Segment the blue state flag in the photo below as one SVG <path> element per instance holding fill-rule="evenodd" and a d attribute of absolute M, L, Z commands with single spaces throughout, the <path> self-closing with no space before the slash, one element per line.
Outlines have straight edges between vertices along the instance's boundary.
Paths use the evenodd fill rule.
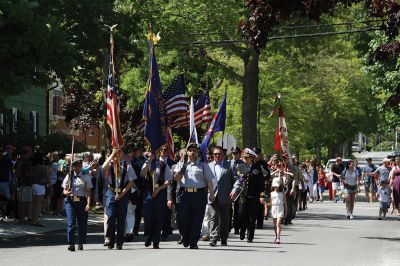
<path fill-rule="evenodd" d="M 202 153 L 203 160 L 206 160 L 207 149 L 210 142 L 212 136 L 216 133 L 221 131 L 225 131 L 226 113 L 226 93 L 217 113 L 215 114 L 213 119 L 207 132 L 201 144 L 200 145 L 200 149 Z"/>
<path fill-rule="evenodd" d="M 166 130 L 165 115 L 164 100 L 162 94 L 162 90 L 154 48 L 152 46 L 150 55 L 149 80 L 148 88 L 145 97 L 143 112 L 143 118 L 145 122 L 144 131 L 144 137 L 151 147 L 152 152 L 155 153 L 157 149 L 166 143 Z"/>

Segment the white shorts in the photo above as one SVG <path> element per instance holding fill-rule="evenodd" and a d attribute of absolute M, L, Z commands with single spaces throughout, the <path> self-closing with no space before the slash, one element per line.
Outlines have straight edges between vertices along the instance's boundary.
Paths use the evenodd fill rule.
<path fill-rule="evenodd" d="M 32 184 L 32 194 L 36 196 L 40 196 L 45 195 L 46 190 L 45 186 L 37 184 Z"/>
<path fill-rule="evenodd" d="M 337 191 L 340 186 L 340 182 L 332 182 L 332 189 L 333 191 Z"/>

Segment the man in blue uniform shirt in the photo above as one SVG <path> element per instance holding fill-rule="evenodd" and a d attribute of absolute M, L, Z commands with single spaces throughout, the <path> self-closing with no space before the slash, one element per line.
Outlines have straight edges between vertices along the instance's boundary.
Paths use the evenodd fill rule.
<path fill-rule="evenodd" d="M 157 153 L 158 160 L 153 153 L 144 165 L 141 172 L 141 176 L 145 178 L 144 206 L 143 204 L 144 211 L 145 231 L 146 238 L 145 245 L 147 247 L 153 243 L 153 248 L 158 250 L 161 236 L 161 232 L 167 213 L 167 188 L 172 180 L 172 173 L 165 157 L 165 152 L 166 146 L 162 146 Z"/>
<path fill-rule="evenodd" d="M 132 159 L 132 151 L 129 146 L 123 150 L 114 149 L 111 155 L 106 160 L 103 165 L 103 170 L 107 171 L 107 175 L 108 189 L 105 196 L 106 202 L 105 211 L 108 217 L 108 225 L 106 233 L 106 236 L 109 241 L 108 245 L 109 250 L 110 249 L 114 248 L 115 238 L 115 231 L 117 231 L 116 249 L 121 250 L 124 240 L 125 226 L 127 211 L 127 207 L 129 195 L 132 186 L 134 186 L 134 181 L 137 177 L 130 163 Z M 115 176 L 115 172 L 114 165 L 111 161 L 122 157 L 119 171 L 121 174 L 120 178 Z M 117 225 L 115 224 L 117 219 Z"/>
<path fill-rule="evenodd" d="M 200 162 L 198 155 L 198 144 L 190 143 L 187 148 L 187 161 L 184 157 L 178 164 L 174 171 L 174 177 L 177 182 L 179 182 L 180 190 L 177 196 L 177 206 L 178 210 L 177 215 L 178 224 L 184 247 L 190 246 L 191 249 L 198 249 L 197 243 L 199 239 L 203 219 L 207 202 L 207 186 L 210 193 L 209 198 L 210 202 L 214 202 L 213 183 L 212 184 L 213 174 L 207 163 Z"/>
<path fill-rule="evenodd" d="M 76 219 L 78 223 L 78 249 L 83 251 L 83 245 L 86 241 L 87 227 L 88 214 L 90 198 L 90 190 L 92 187 L 91 176 L 82 173 L 82 160 L 77 159 L 72 162 L 73 171 L 67 174 L 62 183 L 63 192 L 66 197 L 64 201 L 65 203 L 65 208 L 67 216 L 67 238 L 69 246 L 67 250 L 75 251 L 74 239 L 76 224 Z"/>

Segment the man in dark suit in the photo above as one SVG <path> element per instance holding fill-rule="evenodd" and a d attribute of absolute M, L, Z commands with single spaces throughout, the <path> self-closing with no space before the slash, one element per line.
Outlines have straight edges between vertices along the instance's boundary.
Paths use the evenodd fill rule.
<path fill-rule="evenodd" d="M 213 181 L 215 200 L 213 203 L 209 202 L 210 214 L 211 214 L 210 221 L 211 232 L 210 233 L 210 246 L 216 246 L 218 237 L 218 232 L 220 233 L 221 245 L 226 247 L 229 230 L 229 221 L 230 215 L 229 213 L 231 204 L 236 197 L 236 194 L 233 190 L 233 186 L 235 182 L 234 174 L 230 163 L 224 159 L 225 155 L 222 147 L 216 146 L 213 150 L 214 161 L 209 164 L 210 168 L 214 175 Z"/>
<path fill-rule="evenodd" d="M 265 204 L 265 181 L 262 171 L 261 164 L 255 161 L 256 153 L 247 147 L 242 153 L 245 161 L 245 166 L 248 170 L 247 173 L 241 175 L 241 177 L 235 184 L 235 191 L 237 191 L 237 185 L 240 185 L 242 192 L 240 195 L 240 199 L 239 214 L 241 227 L 240 232 L 240 239 L 244 240 L 247 229 L 247 242 L 253 242 L 259 204 Z"/>

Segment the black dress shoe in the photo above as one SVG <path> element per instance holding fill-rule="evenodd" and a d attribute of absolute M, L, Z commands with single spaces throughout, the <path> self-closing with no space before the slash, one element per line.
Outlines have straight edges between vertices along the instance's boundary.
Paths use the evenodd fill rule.
<path fill-rule="evenodd" d="M 240 240 L 244 240 L 245 238 L 245 234 L 244 233 L 240 233 Z"/>
<path fill-rule="evenodd" d="M 198 245 L 196 244 L 190 244 L 190 249 L 198 249 Z"/>
<path fill-rule="evenodd" d="M 131 233 L 127 235 L 124 237 L 124 242 L 132 242 L 134 239 L 134 234 Z"/>
<path fill-rule="evenodd" d="M 83 244 L 78 244 L 78 250 L 83 250 Z"/>
<path fill-rule="evenodd" d="M 145 247 L 149 247 L 151 245 L 152 241 L 153 240 L 149 237 L 148 237 L 145 242 Z"/>
<path fill-rule="evenodd" d="M 190 245 L 188 241 L 183 241 L 183 246 L 186 248 Z"/>
<path fill-rule="evenodd" d="M 68 246 L 68 250 L 71 251 L 75 251 L 75 245 L 71 244 Z"/>
<path fill-rule="evenodd" d="M 221 246 L 227 246 L 227 241 L 225 240 L 226 241 L 221 241 Z"/>
<path fill-rule="evenodd" d="M 113 249 L 115 245 L 113 245 L 115 244 L 110 242 L 108 246 L 108 249 Z"/>
<path fill-rule="evenodd" d="M 153 247 L 153 249 L 159 249 L 159 245 L 154 244 Z"/>
<path fill-rule="evenodd" d="M 209 246 L 214 247 L 215 247 L 217 243 L 215 242 L 217 241 L 210 241 Z"/>
<path fill-rule="evenodd" d="M 122 245 L 118 245 L 117 243 L 116 248 L 118 250 L 122 250 Z"/>
<path fill-rule="evenodd" d="M 248 243 L 252 243 L 254 241 L 252 239 L 248 239 L 247 241 Z"/>

